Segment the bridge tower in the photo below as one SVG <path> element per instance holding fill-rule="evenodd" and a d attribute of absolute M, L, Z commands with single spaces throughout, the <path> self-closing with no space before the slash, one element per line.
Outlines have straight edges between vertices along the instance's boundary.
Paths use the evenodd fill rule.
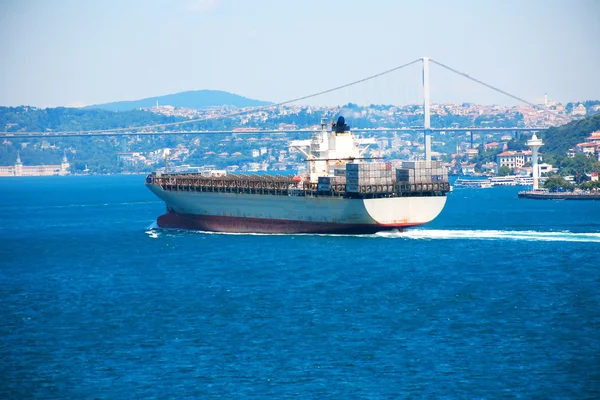
<path fill-rule="evenodd" d="M 429 163 L 431 160 L 431 142 L 430 119 L 430 90 L 429 67 L 429 57 L 422 57 L 423 65 L 423 88 L 424 110 L 424 138 L 425 156 L 425 160 Z"/>

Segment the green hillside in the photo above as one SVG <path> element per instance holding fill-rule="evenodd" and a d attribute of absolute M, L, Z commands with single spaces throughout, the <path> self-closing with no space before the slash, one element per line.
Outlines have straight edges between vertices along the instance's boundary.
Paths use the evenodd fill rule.
<path fill-rule="evenodd" d="M 136 110 L 123 112 L 114 112 L 105 110 L 68 108 L 63 107 L 40 109 L 33 107 L 21 106 L 19 107 L 0 107 L 0 131 L 12 132 L 25 131 L 35 132 L 56 131 L 74 131 L 121 128 L 175 122 L 183 119 L 151 113 L 147 111 Z"/>
<path fill-rule="evenodd" d="M 578 143 L 584 142 L 586 137 L 591 133 L 600 129 L 600 113 L 590 117 L 575 121 L 569 123 L 561 126 L 548 129 L 542 136 L 544 142 L 544 146 L 541 151 L 546 154 L 565 155 L 567 151 Z"/>

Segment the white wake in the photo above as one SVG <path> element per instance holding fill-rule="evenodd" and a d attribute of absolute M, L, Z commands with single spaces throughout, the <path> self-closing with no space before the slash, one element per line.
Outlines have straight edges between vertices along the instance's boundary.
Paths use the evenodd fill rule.
<path fill-rule="evenodd" d="M 526 241 L 565 242 L 577 242 L 600 243 L 600 232 L 578 233 L 567 231 L 535 231 L 529 230 L 525 231 L 505 230 L 475 230 L 413 229 L 408 229 L 402 232 L 396 230 L 379 232 L 375 234 L 354 235 L 338 234 L 278 234 L 256 233 L 239 233 L 211 232 L 191 230 L 159 228 L 154 221 L 146 230 L 146 234 L 152 238 L 158 238 L 161 232 L 168 232 L 172 234 L 182 233 L 187 234 L 216 235 L 251 236 L 310 236 L 375 238 L 417 240 L 503 240 Z"/>
<path fill-rule="evenodd" d="M 581 242 L 600 243 L 600 233 L 575 233 L 567 231 L 516 231 L 494 230 L 446 230 L 424 229 L 409 229 L 403 232 L 393 231 L 376 233 L 378 237 L 423 240 L 450 240 L 454 239 L 467 240 L 509 240 L 532 241 L 563 242 Z"/>

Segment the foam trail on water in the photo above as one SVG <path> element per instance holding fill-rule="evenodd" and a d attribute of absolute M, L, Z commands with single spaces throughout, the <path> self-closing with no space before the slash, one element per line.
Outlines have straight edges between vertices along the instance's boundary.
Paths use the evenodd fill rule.
<path fill-rule="evenodd" d="M 600 232 L 582 233 L 575 233 L 567 231 L 557 231 L 553 232 L 535 231 L 477 230 L 446 230 L 424 229 L 411 229 L 401 232 L 397 230 L 379 232 L 375 234 L 352 235 L 342 234 L 321 234 L 247 233 L 215 232 L 192 230 L 160 228 L 155 222 L 148 227 L 148 234 L 162 231 L 166 232 L 175 233 L 209 235 L 252 236 L 310 236 L 333 237 L 348 237 L 420 240 L 509 240 L 532 241 L 575 242 L 600 243 Z"/>
<path fill-rule="evenodd" d="M 159 237 L 158 231 L 159 227 L 156 221 L 154 221 L 145 229 L 147 229 L 145 232 L 149 237 L 155 239 Z"/>
<path fill-rule="evenodd" d="M 569 242 L 579 242 L 600 243 L 600 233 L 575 233 L 567 231 L 557 232 L 531 231 L 478 230 L 451 230 L 417 229 L 410 229 L 403 232 L 394 231 L 386 232 L 381 232 L 375 235 L 382 237 L 391 238 L 438 240 L 450 240 L 454 239 L 469 240 L 509 240 L 532 241 Z"/>

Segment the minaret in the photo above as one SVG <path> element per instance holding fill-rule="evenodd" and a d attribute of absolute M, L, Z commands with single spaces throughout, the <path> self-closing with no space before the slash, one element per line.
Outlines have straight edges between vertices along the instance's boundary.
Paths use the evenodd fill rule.
<path fill-rule="evenodd" d="M 542 140 L 537 138 L 536 134 L 534 133 L 531 139 L 527 141 L 527 145 L 532 151 L 532 164 L 533 186 L 533 190 L 537 190 L 538 188 L 539 171 L 538 164 L 538 150 L 543 144 Z"/>
<path fill-rule="evenodd" d="M 61 170 L 60 175 L 67 175 L 68 173 L 68 171 L 67 171 L 70 166 L 70 164 L 68 161 L 66 154 L 66 150 L 65 149 L 64 154 L 61 164 Z"/>
<path fill-rule="evenodd" d="M 547 108 L 548 104 L 548 98 L 547 93 L 545 93 L 544 98 L 544 104 Z"/>
<path fill-rule="evenodd" d="M 20 158 L 20 154 L 18 151 L 17 155 L 17 159 L 15 165 L 14 175 L 17 176 L 22 176 L 22 169 L 23 165 L 21 160 Z"/>

